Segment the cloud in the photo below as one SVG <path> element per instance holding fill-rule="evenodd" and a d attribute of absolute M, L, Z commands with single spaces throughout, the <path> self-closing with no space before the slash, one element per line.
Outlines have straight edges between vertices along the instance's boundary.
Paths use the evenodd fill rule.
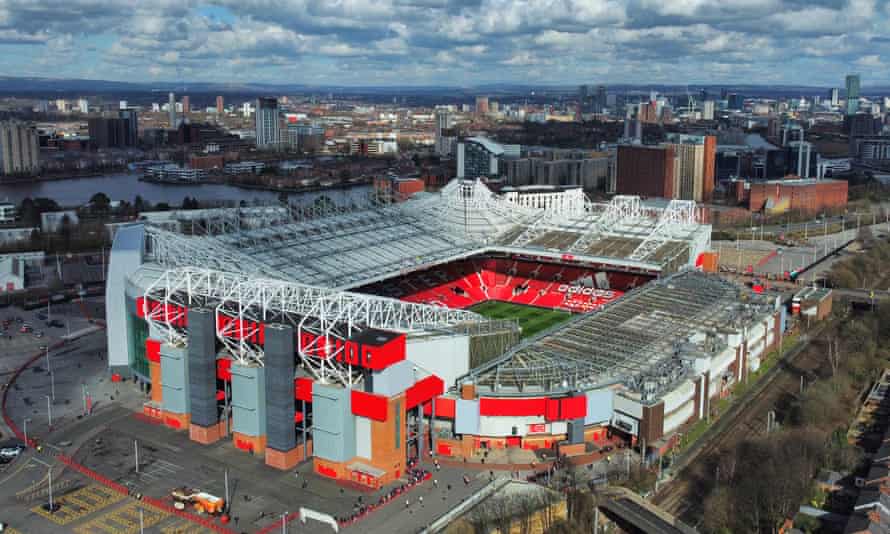
<path fill-rule="evenodd" d="M 649 82 L 692 83 L 788 83 L 814 85 L 837 85 L 842 74 L 855 67 L 872 68 L 863 83 L 890 83 L 890 71 L 883 68 L 882 57 L 890 57 L 890 2 L 879 0 L 208 0 L 155 0 L 146 3 L 127 0 L 0 0 L 0 48 L 17 52 L 0 55 L 0 72 L 15 72 L 23 63 L 38 74 L 76 76 L 80 71 L 109 79 L 168 79 L 180 72 L 197 81 L 286 81 L 356 84 L 465 84 L 498 82 L 589 83 Z"/>

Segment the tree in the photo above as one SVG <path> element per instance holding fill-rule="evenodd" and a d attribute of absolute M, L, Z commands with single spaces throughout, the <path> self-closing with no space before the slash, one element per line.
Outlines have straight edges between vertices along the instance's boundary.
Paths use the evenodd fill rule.
<path fill-rule="evenodd" d="M 146 208 L 144 199 L 140 195 L 136 195 L 134 199 L 133 208 L 134 214 L 138 216 L 143 210 L 144 212 Z"/>
<path fill-rule="evenodd" d="M 103 192 L 98 192 L 93 195 L 90 199 L 89 203 L 93 211 L 100 213 L 106 213 L 109 209 L 111 201 L 109 197 Z"/>

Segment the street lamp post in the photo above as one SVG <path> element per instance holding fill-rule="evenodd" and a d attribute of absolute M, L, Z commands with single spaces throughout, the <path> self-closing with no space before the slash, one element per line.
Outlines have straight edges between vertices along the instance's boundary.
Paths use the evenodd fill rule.
<path fill-rule="evenodd" d="M 48 424 L 51 430 L 52 427 L 52 412 L 51 410 L 52 400 L 50 395 L 45 395 L 45 396 L 47 400 L 47 406 Z"/>
<path fill-rule="evenodd" d="M 30 446 L 30 443 L 28 439 L 27 428 L 27 423 L 32 420 L 29 418 L 24 418 L 23 421 L 23 431 L 24 439 L 26 446 Z"/>

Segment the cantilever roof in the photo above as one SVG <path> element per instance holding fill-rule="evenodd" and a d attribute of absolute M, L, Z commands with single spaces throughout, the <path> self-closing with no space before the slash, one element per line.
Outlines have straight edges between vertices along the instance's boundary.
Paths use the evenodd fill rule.
<path fill-rule="evenodd" d="M 347 207 L 315 206 L 311 214 L 297 208 L 272 207 L 223 209 L 175 214 L 160 220 L 147 220 L 147 259 L 167 267 L 198 266 L 336 288 L 356 287 L 412 270 L 420 269 L 487 251 L 530 253 L 558 258 L 570 253 L 574 259 L 623 265 L 628 268 L 656 272 L 670 266 L 669 271 L 689 262 L 691 252 L 702 249 L 710 240 L 710 227 L 692 221 L 689 206 L 674 201 L 666 207 L 646 207 L 635 197 L 618 197 L 609 204 L 593 204 L 579 191 L 533 194 L 508 197 L 495 195 L 480 181 L 453 180 L 437 193 L 424 194 L 399 204 L 382 204 L 376 201 Z"/>
<path fill-rule="evenodd" d="M 627 294 L 622 298 L 594 312 L 579 316 L 571 322 L 539 335 L 504 355 L 473 370 L 467 375 L 481 392 L 504 395 L 559 391 L 583 390 L 620 381 L 631 391 L 642 395 L 644 400 L 655 395 L 686 375 L 690 364 L 678 355 L 694 334 L 714 333 L 723 326 L 745 323 L 773 308 L 763 296 L 756 299 L 743 288 L 716 276 L 693 271 L 687 271 L 648 284 Z"/>

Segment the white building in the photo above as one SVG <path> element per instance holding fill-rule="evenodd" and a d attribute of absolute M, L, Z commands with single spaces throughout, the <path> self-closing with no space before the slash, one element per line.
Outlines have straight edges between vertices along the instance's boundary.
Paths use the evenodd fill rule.
<path fill-rule="evenodd" d="M 37 132 L 34 127 L 15 121 L 0 123 L 0 174 L 30 174 L 39 170 L 39 148 Z"/>
<path fill-rule="evenodd" d="M 72 210 L 62 210 L 64 211 L 50 212 L 45 212 L 41 214 L 41 231 L 45 233 L 54 233 L 59 231 L 67 218 L 68 223 L 72 226 L 79 224 L 79 219 L 76 211 Z"/>
<path fill-rule="evenodd" d="M 9 224 L 15 222 L 16 214 L 16 206 L 11 203 L 4 202 L 0 204 L 0 224 Z"/>
<path fill-rule="evenodd" d="M 80 113 L 84 114 L 88 114 L 89 112 L 89 104 L 87 99 L 83 98 L 82 98 L 78 100 L 78 109 Z"/>

